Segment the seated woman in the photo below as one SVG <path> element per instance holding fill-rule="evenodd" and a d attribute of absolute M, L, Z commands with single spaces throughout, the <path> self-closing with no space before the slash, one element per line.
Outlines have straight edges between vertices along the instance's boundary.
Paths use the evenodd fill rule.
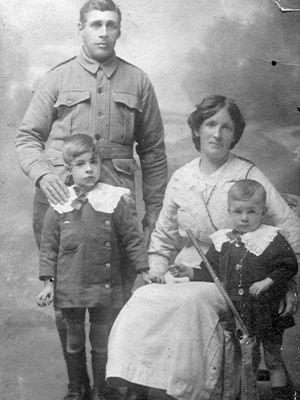
<path fill-rule="evenodd" d="M 227 192 L 235 181 L 248 178 L 259 181 L 267 191 L 267 212 L 263 223 L 284 228 L 289 232 L 289 242 L 295 252 L 300 254 L 300 221 L 266 177 L 251 162 L 229 153 L 241 137 L 245 126 L 244 118 L 234 101 L 223 96 L 216 95 L 204 99 L 190 116 L 187 122 L 191 128 L 193 141 L 201 156 L 182 167 L 173 174 L 166 191 L 163 207 L 151 239 L 149 254 L 151 273 L 157 276 L 158 283 L 167 281 L 166 285 L 151 284 L 137 289 L 116 320 L 110 335 L 107 371 L 107 382 L 113 386 L 130 386 L 126 399 L 142 398 L 137 394 L 141 386 L 161 389 L 166 395 L 179 400 L 234 399 L 238 390 L 236 375 L 238 366 L 233 337 L 224 329 L 227 309 L 225 302 L 214 283 L 200 282 L 190 282 L 173 278 L 168 270 L 173 256 L 177 253 L 175 264 L 199 268 L 201 260 L 195 248 L 188 239 L 186 229 L 190 229 L 205 252 L 211 244 L 210 235 L 222 228 L 231 228 L 227 207 Z M 284 313 L 295 311 L 293 292 L 287 298 L 287 308 Z"/>

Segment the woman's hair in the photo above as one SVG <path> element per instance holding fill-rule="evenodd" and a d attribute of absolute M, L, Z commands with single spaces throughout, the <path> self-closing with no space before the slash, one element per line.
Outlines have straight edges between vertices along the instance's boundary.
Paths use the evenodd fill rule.
<path fill-rule="evenodd" d="M 121 12 L 118 6 L 111 0 L 89 0 L 84 4 L 80 10 L 80 19 L 79 17 L 80 22 L 84 25 L 86 21 L 86 15 L 90 12 L 94 10 L 98 10 L 103 12 L 106 11 L 112 11 L 118 13 L 119 23 L 121 26 L 121 18 L 122 20 Z"/>
<path fill-rule="evenodd" d="M 199 134 L 197 137 L 196 135 L 199 131 L 202 125 L 205 120 L 210 118 L 221 110 L 226 109 L 235 125 L 234 139 L 231 145 L 230 149 L 233 149 L 240 139 L 244 130 L 245 126 L 245 120 L 240 110 L 234 101 L 230 98 L 224 96 L 218 95 L 211 95 L 213 96 L 206 97 L 200 104 L 196 105 L 196 110 L 189 116 L 188 121 L 188 125 L 190 126 L 192 133 L 192 139 L 196 148 L 200 153 L 200 143 Z"/>
<path fill-rule="evenodd" d="M 100 159 L 100 151 L 98 146 L 92 137 L 85 134 L 76 134 L 67 138 L 64 143 L 62 149 L 62 153 L 64 161 L 67 166 L 70 166 L 73 160 L 79 156 L 87 152 L 91 152 L 94 156 L 98 156 Z"/>
<path fill-rule="evenodd" d="M 232 201 L 247 201 L 255 196 L 257 200 L 265 206 L 266 204 L 266 191 L 262 184 L 254 180 L 248 179 L 238 181 L 232 185 L 228 192 L 228 205 Z"/>

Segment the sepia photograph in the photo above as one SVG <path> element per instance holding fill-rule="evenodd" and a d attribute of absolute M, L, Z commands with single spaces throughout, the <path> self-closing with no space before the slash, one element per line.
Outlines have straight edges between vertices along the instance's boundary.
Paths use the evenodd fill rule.
<path fill-rule="evenodd" d="M 300 261 L 300 0 L 294 0 L 150 0 L 11 0 L 0 4 L 0 59 L 1 83 L 0 115 L 1 217 L 0 342 L 0 399 L 7 400 L 300 400 L 300 331 L 298 270 Z"/>

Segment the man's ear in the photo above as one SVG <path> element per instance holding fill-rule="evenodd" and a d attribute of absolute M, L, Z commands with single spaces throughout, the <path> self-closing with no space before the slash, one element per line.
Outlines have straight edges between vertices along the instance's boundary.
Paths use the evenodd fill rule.
<path fill-rule="evenodd" d="M 200 137 L 200 129 L 198 130 L 195 129 L 194 131 L 194 135 L 197 137 Z"/>
<path fill-rule="evenodd" d="M 81 37 L 83 36 L 84 23 L 83 25 L 82 22 L 79 21 L 78 24 L 78 32 Z"/>

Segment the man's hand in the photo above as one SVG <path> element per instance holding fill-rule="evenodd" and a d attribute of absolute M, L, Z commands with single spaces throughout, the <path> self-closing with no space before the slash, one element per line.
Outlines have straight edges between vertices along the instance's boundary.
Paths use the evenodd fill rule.
<path fill-rule="evenodd" d="M 142 221 L 144 237 L 147 249 L 149 247 L 151 235 L 152 232 L 155 227 L 156 222 L 159 215 L 158 213 L 152 212 L 146 212 L 144 217 Z"/>
<path fill-rule="evenodd" d="M 36 299 L 36 301 L 37 305 L 41 307 L 46 307 L 44 306 L 49 305 L 53 302 L 54 292 L 54 285 L 50 283 L 51 284 L 47 284 L 44 288 L 38 295 Z"/>
<path fill-rule="evenodd" d="M 46 196 L 52 203 L 56 204 L 58 203 L 63 204 L 67 201 L 69 196 L 69 192 L 66 186 L 62 180 L 56 175 L 52 173 L 45 174 L 47 175 L 42 176 L 38 183 L 39 183 L 39 186 L 42 190 Z"/>
<path fill-rule="evenodd" d="M 155 275 L 150 275 L 148 271 L 141 271 L 140 274 L 145 284 L 151 284 L 153 283 L 164 284 L 166 283 L 165 279 L 162 275 L 158 275 L 154 276 Z"/>
<path fill-rule="evenodd" d="M 272 279 L 267 277 L 267 278 L 264 279 L 260 281 L 253 283 L 249 290 L 249 292 L 252 296 L 257 298 L 261 293 L 269 289 L 270 286 L 274 283 Z"/>

